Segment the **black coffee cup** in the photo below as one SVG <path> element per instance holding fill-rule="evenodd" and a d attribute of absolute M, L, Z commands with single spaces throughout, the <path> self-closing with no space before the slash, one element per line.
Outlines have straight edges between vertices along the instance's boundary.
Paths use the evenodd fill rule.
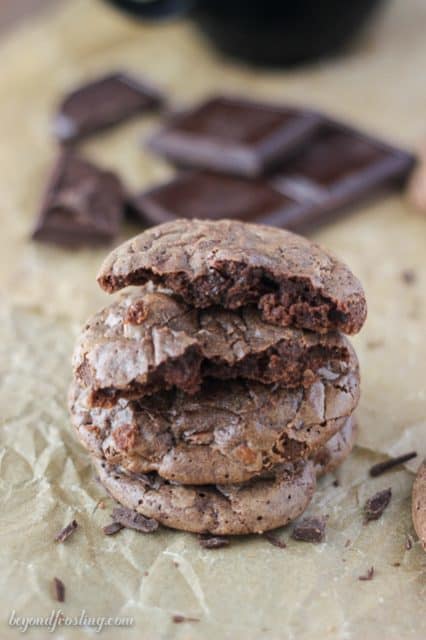
<path fill-rule="evenodd" d="M 357 0 L 353 2 L 341 0 L 161 0 L 108 0 L 115 5 L 143 19 L 157 20 L 185 14 L 191 16 L 217 47 L 227 54 L 254 63 L 272 66 L 298 64 L 341 52 L 362 29 L 377 8 L 385 0 Z"/>

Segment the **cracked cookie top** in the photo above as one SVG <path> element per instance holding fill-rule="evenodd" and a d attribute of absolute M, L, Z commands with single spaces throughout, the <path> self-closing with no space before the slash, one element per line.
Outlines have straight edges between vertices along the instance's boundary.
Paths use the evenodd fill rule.
<path fill-rule="evenodd" d="M 266 323 L 257 308 L 252 306 L 231 311 L 213 307 L 206 309 L 192 308 L 168 292 L 150 285 L 146 285 L 139 290 L 125 294 L 116 302 L 94 315 L 85 326 L 76 346 L 73 362 L 76 377 L 79 383 L 91 390 L 90 400 L 93 405 L 113 405 L 118 398 L 138 398 L 156 391 L 176 387 L 188 393 L 196 393 L 205 378 L 233 379 L 238 377 L 268 384 L 277 382 L 288 387 L 309 386 L 317 380 L 320 368 L 348 363 L 351 353 L 351 348 L 346 338 L 337 333 L 319 334 L 299 329 L 282 327 Z"/>
<path fill-rule="evenodd" d="M 236 309 L 252 303 L 258 307 L 265 321 L 282 326 L 291 326 L 322 332 L 337 330 L 349 334 L 356 334 L 364 323 L 367 311 L 365 297 L 361 284 L 346 265 L 307 239 L 282 229 L 227 220 L 212 221 L 180 219 L 151 228 L 115 249 L 103 263 L 98 278 L 100 286 L 111 293 L 129 285 L 139 285 L 152 281 L 170 289 L 190 305 L 200 308 L 216 305 L 229 309 Z"/>

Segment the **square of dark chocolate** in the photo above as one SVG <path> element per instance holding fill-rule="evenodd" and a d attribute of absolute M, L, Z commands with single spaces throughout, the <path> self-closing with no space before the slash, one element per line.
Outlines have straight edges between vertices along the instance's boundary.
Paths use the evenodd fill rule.
<path fill-rule="evenodd" d="M 101 130 L 119 123 L 139 113 L 159 107 L 163 101 L 163 96 L 153 87 L 125 73 L 118 72 L 110 74 L 87 83 L 68 94 L 63 100 L 59 107 L 52 126 L 54 134 L 62 142 L 71 142 L 93 134 Z"/>
<path fill-rule="evenodd" d="M 221 219 L 225 218 L 279 225 L 283 215 L 296 215 L 302 207 L 294 199 L 281 193 L 264 179 L 248 179 L 200 171 L 185 173 L 162 185 L 136 196 L 131 203 L 131 209 L 147 224 L 158 224 L 177 218 Z"/>
<path fill-rule="evenodd" d="M 182 114 L 177 115 L 149 141 L 150 148 L 163 155 L 176 165 L 209 170 L 232 175 L 255 177 L 260 175 L 280 161 L 311 135 L 319 122 L 319 116 L 301 109 L 251 101 L 246 99 L 218 96 L 210 99 Z"/>
<path fill-rule="evenodd" d="M 69 151 L 61 154 L 57 161 L 46 189 L 36 225 L 32 235 L 34 240 L 55 244 L 67 247 L 96 246 L 111 243 L 118 234 L 123 214 L 125 198 L 121 182 L 117 175 L 112 172 L 103 170 L 74 153 Z"/>
<path fill-rule="evenodd" d="M 415 160 L 411 154 L 382 142 L 354 129 L 335 122 L 327 121 L 316 131 L 311 140 L 270 175 L 271 184 L 283 194 L 293 198 L 304 206 L 303 215 L 303 224 L 308 224 L 372 194 L 376 190 L 402 182 L 408 175 L 412 168 Z M 302 219 L 297 221 L 287 215 L 282 221 L 283 225 L 291 228 L 300 226 Z"/>

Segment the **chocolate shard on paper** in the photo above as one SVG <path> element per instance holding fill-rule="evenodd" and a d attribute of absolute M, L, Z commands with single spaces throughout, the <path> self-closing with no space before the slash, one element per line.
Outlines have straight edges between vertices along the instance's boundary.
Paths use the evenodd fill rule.
<path fill-rule="evenodd" d="M 131 528 L 144 533 L 151 533 L 158 529 L 159 525 L 157 521 L 151 518 L 148 518 L 137 512 L 125 507 L 116 507 L 112 513 L 113 523 L 118 523 L 127 528 Z"/>
<path fill-rule="evenodd" d="M 392 492 L 391 488 L 389 488 L 378 492 L 366 501 L 364 508 L 365 523 L 375 520 L 379 519 L 389 504 L 392 496 Z"/>
<path fill-rule="evenodd" d="M 55 594 L 55 598 L 58 602 L 63 603 L 65 600 L 65 586 L 62 580 L 54 576 L 53 581 L 53 585 Z"/>
<path fill-rule="evenodd" d="M 303 109 L 252 101 L 244 98 L 221 96 L 215 96 L 187 111 L 177 115 L 149 141 L 150 148 L 163 155 L 177 165 L 201 168 L 235 175 L 255 177 L 260 175 L 284 158 L 312 133 L 319 121 L 319 116 Z"/>
<path fill-rule="evenodd" d="M 208 534 L 201 534 L 198 536 L 198 540 L 201 547 L 205 549 L 216 549 L 225 547 L 229 546 L 230 542 L 229 539 L 223 536 L 216 536 Z"/>
<path fill-rule="evenodd" d="M 36 225 L 32 235 L 33 240 L 74 248 L 82 246 L 97 246 L 111 243 L 118 234 L 124 210 L 124 191 L 120 180 L 116 174 L 102 169 L 71 151 L 66 151 L 59 156 L 46 189 Z"/>
<path fill-rule="evenodd" d="M 394 458 L 391 458 L 382 462 L 376 464 L 371 467 L 368 474 L 372 477 L 376 477 L 404 463 L 409 461 L 417 456 L 417 452 L 413 451 Z"/>
<path fill-rule="evenodd" d="M 295 525 L 291 535 L 292 538 L 298 541 L 317 543 L 321 542 L 325 539 L 326 519 L 325 517 L 311 517 L 303 519 Z"/>
<path fill-rule="evenodd" d="M 415 163 L 415 157 L 411 154 L 346 125 L 326 119 L 307 143 L 290 158 L 283 162 L 270 178 L 274 187 L 284 195 L 292 198 L 303 206 L 303 211 L 289 211 L 281 217 L 280 226 L 295 230 L 300 230 L 325 221 L 332 214 L 360 201 L 375 192 L 386 187 L 401 185 L 410 173 Z"/>
<path fill-rule="evenodd" d="M 119 123 L 139 113 L 155 109 L 162 105 L 164 99 L 161 93 L 149 84 L 123 72 L 116 72 L 104 76 L 87 83 L 68 94 L 63 100 L 59 107 L 53 123 L 53 132 L 61 142 L 70 142 L 90 135 Z"/>
<path fill-rule="evenodd" d="M 77 529 L 78 525 L 77 521 L 74 518 L 69 524 L 56 534 L 54 540 L 57 542 L 65 542 L 74 532 Z"/>

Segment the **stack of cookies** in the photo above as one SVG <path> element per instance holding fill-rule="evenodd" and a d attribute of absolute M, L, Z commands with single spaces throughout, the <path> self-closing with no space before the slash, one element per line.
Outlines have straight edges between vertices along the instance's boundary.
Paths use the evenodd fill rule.
<path fill-rule="evenodd" d="M 353 414 L 359 398 L 359 370 L 355 352 L 344 335 L 358 332 L 366 317 L 366 305 L 362 286 L 347 267 L 309 240 L 280 229 L 225 220 L 214 221 L 178 220 L 150 229 L 114 250 L 102 266 L 97 282 L 110 294 L 128 286 L 132 287 L 91 318 L 82 331 L 74 355 L 74 377 L 70 395 L 70 412 L 78 437 L 90 453 L 102 484 L 121 504 L 170 527 L 195 532 L 217 534 L 246 534 L 280 527 L 299 516 L 310 502 L 319 476 L 336 468 L 348 455 L 354 443 L 356 426 Z"/>

